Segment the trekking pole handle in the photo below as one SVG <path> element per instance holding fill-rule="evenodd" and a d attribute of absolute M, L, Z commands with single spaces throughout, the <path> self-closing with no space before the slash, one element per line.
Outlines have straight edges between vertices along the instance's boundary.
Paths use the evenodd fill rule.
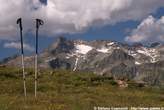
<path fill-rule="evenodd" d="M 39 26 L 44 24 L 43 20 L 39 19 L 36 19 L 36 28 L 39 29 Z"/>
<path fill-rule="evenodd" d="M 23 30 L 22 23 L 22 18 L 18 18 L 17 21 L 17 25 L 18 23 L 21 31 Z"/>

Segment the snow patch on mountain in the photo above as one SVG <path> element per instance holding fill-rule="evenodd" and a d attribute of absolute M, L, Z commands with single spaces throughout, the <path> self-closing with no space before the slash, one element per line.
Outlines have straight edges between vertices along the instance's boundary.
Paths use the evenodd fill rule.
<path fill-rule="evenodd" d="M 116 44 L 114 43 L 116 42 L 111 42 L 106 44 L 109 46 Z"/>
<path fill-rule="evenodd" d="M 105 47 L 104 47 L 100 49 L 97 49 L 98 52 L 104 53 L 108 53 L 109 49 Z"/>
<path fill-rule="evenodd" d="M 78 63 L 79 58 L 77 56 L 75 63 L 73 70 L 74 71 L 76 71 Z"/>
<path fill-rule="evenodd" d="M 85 55 L 86 54 L 94 48 L 88 45 L 82 44 L 76 44 L 75 46 L 76 50 L 76 54 L 77 53 Z"/>
<path fill-rule="evenodd" d="M 140 65 L 141 63 L 137 61 L 135 61 L 136 66 L 137 65 Z"/>
<path fill-rule="evenodd" d="M 137 52 L 146 56 L 149 56 L 151 58 L 151 62 L 154 63 L 157 61 L 157 58 L 159 54 L 158 55 L 158 51 L 156 51 L 156 49 L 149 48 L 143 47 L 142 48 L 137 50 Z"/>
<path fill-rule="evenodd" d="M 138 55 L 136 51 L 133 51 L 129 50 L 128 53 L 128 55 L 135 57 Z"/>
<path fill-rule="evenodd" d="M 48 58 L 46 58 L 48 59 L 44 61 L 47 63 L 51 61 L 56 59 L 56 57 L 51 57 L 53 58 L 50 57 Z"/>
<path fill-rule="evenodd" d="M 112 52 L 115 48 L 116 47 L 110 46 L 108 47 L 104 47 L 96 49 L 98 52 L 105 53 L 112 53 Z M 117 49 L 118 48 L 116 48 L 116 49 Z"/>
<path fill-rule="evenodd" d="M 77 66 L 78 60 L 81 58 L 85 59 L 85 57 L 89 51 L 90 51 L 94 48 L 93 47 L 81 42 L 77 42 L 79 43 L 74 43 L 75 48 L 73 50 L 70 54 L 69 52 L 66 57 L 69 59 L 70 58 L 75 58 L 75 64 L 73 70 L 74 72 L 76 70 Z"/>
<path fill-rule="evenodd" d="M 71 56 L 66 56 L 66 59 L 69 59 L 70 57 Z"/>

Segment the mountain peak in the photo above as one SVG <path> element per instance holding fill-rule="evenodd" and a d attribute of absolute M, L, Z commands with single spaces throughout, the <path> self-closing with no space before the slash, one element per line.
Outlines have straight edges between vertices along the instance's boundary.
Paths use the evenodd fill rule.
<path fill-rule="evenodd" d="M 64 37 L 61 36 L 57 38 L 56 42 L 51 45 L 49 49 L 50 53 L 54 54 L 55 55 L 63 52 L 67 53 L 72 49 L 74 48 L 74 44 L 73 41 L 68 40 Z"/>
<path fill-rule="evenodd" d="M 67 41 L 67 38 L 62 36 L 58 36 L 60 37 L 57 37 L 57 41 L 55 41 L 59 43 Z"/>
<path fill-rule="evenodd" d="M 154 48 L 160 45 L 160 43 L 159 42 L 155 42 L 151 44 L 150 47 L 153 48 Z"/>

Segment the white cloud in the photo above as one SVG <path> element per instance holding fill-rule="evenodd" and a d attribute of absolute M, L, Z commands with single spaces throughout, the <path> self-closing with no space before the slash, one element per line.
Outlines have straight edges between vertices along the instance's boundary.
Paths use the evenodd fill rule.
<path fill-rule="evenodd" d="M 4 46 L 6 48 L 10 48 L 21 49 L 21 44 L 18 42 L 12 42 L 8 43 L 5 43 Z M 34 51 L 34 48 L 28 44 L 24 43 L 24 45 L 23 45 L 25 50 L 32 51 L 30 52 Z"/>
<path fill-rule="evenodd" d="M 126 39 L 125 40 L 129 42 L 146 42 L 146 41 L 150 42 L 159 41 L 164 42 L 164 16 L 163 16 L 159 19 L 154 18 L 153 16 L 149 16 L 149 17 L 145 19 L 140 23 L 136 29 L 132 30 L 132 32 L 130 36 L 126 37 Z"/>
<path fill-rule="evenodd" d="M 17 29 L 18 27 L 15 22 L 18 17 L 22 17 L 23 19 L 24 33 L 28 32 L 29 28 L 30 29 L 36 30 L 34 28 L 35 24 L 34 19 L 38 17 L 38 18 L 42 18 L 45 22 L 45 24 L 42 28 L 42 34 L 50 35 L 51 36 L 58 33 L 74 33 L 81 32 L 92 26 L 100 26 L 108 24 L 112 24 L 123 21 L 132 20 L 140 20 L 147 16 L 151 13 L 155 12 L 158 7 L 164 6 L 164 0 L 68 0 L 48 0 L 47 5 L 43 5 L 38 1 L 40 0 L 0 0 L 0 17 L 1 15 L 0 24 L 0 39 L 7 39 L 14 40 L 18 35 Z"/>

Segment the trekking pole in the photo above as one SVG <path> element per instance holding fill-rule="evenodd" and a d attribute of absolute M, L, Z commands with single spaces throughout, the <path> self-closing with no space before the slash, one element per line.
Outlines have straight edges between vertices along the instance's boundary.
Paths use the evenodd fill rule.
<path fill-rule="evenodd" d="M 17 20 L 17 24 L 19 24 L 20 31 L 21 45 L 21 51 L 22 65 L 23 78 L 24 90 L 24 95 L 26 98 L 26 81 L 25 76 L 24 63 L 24 55 L 23 46 L 23 42 L 22 29 L 23 31 L 22 24 L 22 19 L 20 18 L 18 19 Z"/>
<path fill-rule="evenodd" d="M 35 99 L 37 96 L 37 87 L 38 73 L 38 34 L 39 26 L 44 24 L 44 22 L 40 19 L 36 19 L 36 38 L 35 42 L 36 40 L 36 45 L 35 58 Z"/>

